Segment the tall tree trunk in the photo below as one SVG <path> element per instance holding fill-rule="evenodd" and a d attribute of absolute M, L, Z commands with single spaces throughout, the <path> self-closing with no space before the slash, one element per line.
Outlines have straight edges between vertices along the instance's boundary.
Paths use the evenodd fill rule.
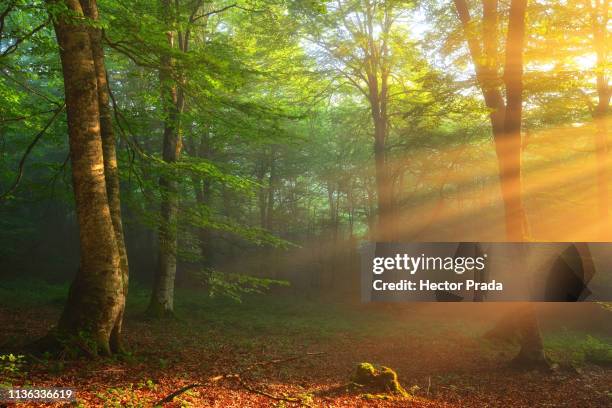
<path fill-rule="evenodd" d="M 204 264 L 210 264 L 210 257 L 211 253 L 210 248 L 210 242 L 211 234 L 209 228 L 200 227 L 198 231 L 198 236 L 200 251 L 200 255 Z M 198 188 L 196 191 L 196 200 L 199 205 L 204 206 L 210 206 L 211 196 L 211 184 L 209 180 L 202 179 L 201 181 L 198 181 Z"/>
<path fill-rule="evenodd" d="M 121 340 L 122 321 L 128 289 L 129 267 L 123 229 L 120 199 L 120 186 L 117 162 L 115 133 L 114 135 L 110 105 L 109 85 L 107 81 L 107 73 L 104 60 L 104 53 L 102 45 L 102 30 L 94 27 L 89 30 L 97 81 L 101 136 L 102 140 L 105 178 L 111 216 L 119 253 L 120 258 L 123 284 L 123 302 L 121 314 L 111 335 L 111 348 L 115 350 L 122 350 Z M 96 0 L 81 0 L 81 5 L 86 16 L 95 21 L 99 21 L 99 15 Z"/>
<path fill-rule="evenodd" d="M 604 0 L 593 5 L 589 0 L 588 5 L 591 9 L 591 21 L 593 37 L 593 45 L 597 56 L 596 71 L 596 82 L 598 102 L 593 112 L 593 117 L 596 128 L 595 139 L 597 167 L 598 202 L 599 218 L 598 223 L 599 227 L 599 240 L 607 241 L 609 236 L 609 195 L 608 178 L 609 154 L 607 121 L 612 93 L 606 71 L 606 64 L 608 60 L 607 43 L 609 41 L 608 28 L 610 0 Z"/>
<path fill-rule="evenodd" d="M 608 230 L 610 228 L 609 221 L 609 214 L 608 203 L 609 198 L 608 179 L 609 153 L 606 117 L 606 113 L 598 109 L 594 115 L 594 121 L 596 126 L 595 141 L 597 168 L 597 190 L 598 213 L 599 217 L 597 223 L 599 226 L 598 235 L 598 239 L 606 242 L 609 235 Z"/>
<path fill-rule="evenodd" d="M 338 190 L 336 195 L 336 199 L 333 198 L 336 192 L 331 181 L 328 181 L 327 184 L 328 203 L 329 209 L 329 216 L 330 220 L 329 224 L 331 228 L 333 242 L 336 243 L 338 235 L 338 206 L 340 193 Z"/>
<path fill-rule="evenodd" d="M 522 201 L 521 170 L 521 144 L 523 55 L 525 31 L 525 16 L 528 0 L 511 0 L 506 47 L 506 54 L 504 78 L 506 89 L 506 100 L 505 104 L 499 85 L 497 69 L 498 25 L 498 0 L 483 0 L 483 17 L 482 48 L 475 34 L 474 24 L 470 16 L 466 0 L 454 0 L 457 12 L 465 33 L 471 57 L 476 69 L 477 81 L 482 90 L 486 105 L 490 110 L 490 118 L 499 168 L 502 197 L 504 204 L 504 219 L 507 241 L 514 242 L 523 241 L 526 235 L 527 223 Z M 521 351 L 513 362 L 520 365 L 547 365 L 534 304 L 528 304 L 522 313 L 520 321 L 514 317 L 515 311 L 503 318 L 489 334 L 516 332 L 521 336 Z"/>
<path fill-rule="evenodd" d="M 211 194 L 212 188 L 210 180 L 204 177 L 193 175 L 192 179 L 196 202 L 200 206 L 209 208 L 211 201 Z M 199 244 L 201 260 L 201 264 L 210 264 L 210 257 L 211 253 L 210 248 L 210 239 L 211 235 L 209 229 L 204 227 L 200 227 L 197 232 Z M 200 137 L 200 143 L 192 149 L 192 154 L 197 157 L 203 159 L 209 159 L 211 155 L 207 136 L 204 135 Z"/>
<path fill-rule="evenodd" d="M 155 279 L 148 313 L 153 316 L 158 317 L 172 316 L 174 312 L 174 291 L 177 263 L 177 223 L 179 204 L 177 177 L 174 170 L 166 169 L 166 174 L 161 174 L 159 182 L 161 193 L 161 207 L 160 212 L 158 268 Z M 182 146 L 180 127 L 180 115 L 182 111 L 183 99 L 178 90 L 173 75 L 173 63 L 169 52 L 165 51 L 161 58 L 160 74 L 161 100 L 165 117 L 164 124 L 162 159 L 167 163 L 172 164 L 179 160 Z M 169 49 L 174 47 L 174 33 L 171 29 L 173 21 L 173 12 L 171 2 L 167 0 L 162 0 L 162 6 L 163 12 L 167 19 L 168 30 L 167 35 Z"/>
<path fill-rule="evenodd" d="M 509 196 L 509 206 L 506 216 L 506 227 L 508 238 L 512 241 L 522 241 L 525 235 L 524 212 L 522 203 L 521 180 L 521 135 L 523 92 L 523 57 L 525 38 L 525 19 L 527 4 L 527 0 L 511 0 L 506 47 L 506 57 L 504 75 L 504 80 L 506 88 L 506 110 L 504 124 L 504 132 L 502 146 L 502 153 L 507 159 L 504 164 L 503 175 L 508 178 L 505 194 Z M 529 367 L 548 367 L 534 303 L 528 303 L 518 327 L 521 343 L 520 353 L 514 358 L 514 364 Z"/>
<path fill-rule="evenodd" d="M 387 242 L 393 240 L 392 200 L 392 190 L 386 158 L 386 135 L 385 124 L 379 119 L 375 119 L 375 140 L 374 145 L 375 167 L 376 190 L 377 194 L 378 220 L 376 235 L 378 241 L 383 241 Z"/>
<path fill-rule="evenodd" d="M 266 200 L 266 189 L 264 186 L 264 178 L 266 171 L 266 161 L 264 157 L 260 158 L 260 163 L 257 169 L 257 174 L 256 174 L 259 185 L 258 194 L 258 200 L 260 223 L 260 227 L 265 230 L 266 227 L 266 209 L 267 205 Z"/>
<path fill-rule="evenodd" d="M 511 135 L 506 133 L 507 109 L 500 87 L 497 69 L 498 25 L 498 0 L 483 0 L 483 19 L 482 48 L 475 34 L 474 26 L 466 0 L 453 0 L 466 37 L 469 51 L 475 67 L 477 81 L 482 91 L 486 106 L 490 111 L 490 119 L 498 162 L 500 183 L 504 208 L 504 221 L 507 241 L 522 241 L 525 233 L 526 219 L 522 204 L 521 195 L 520 163 L 521 143 L 520 131 L 521 99 L 517 111 L 516 96 L 522 94 L 522 36 L 519 45 L 518 55 L 521 59 L 512 62 L 520 64 L 519 72 L 511 72 L 510 81 L 513 88 L 512 95 L 513 110 L 509 123 L 516 127 L 516 115 L 519 114 L 518 130 L 514 129 Z M 513 49 L 511 53 L 513 59 L 517 57 L 517 50 Z M 516 36 L 516 27 L 511 35 Z M 517 87 L 517 73 L 520 82 Z M 515 38 L 513 48 L 517 48 Z M 510 71 L 517 66 L 512 64 Z M 508 77 L 504 77 L 507 86 Z M 509 57 L 507 49 L 507 63 Z"/>
<path fill-rule="evenodd" d="M 504 74 L 504 79 L 506 90 L 506 108 L 504 120 L 504 132 L 501 138 L 499 155 L 504 158 L 500 163 L 502 183 L 502 188 L 507 201 L 506 215 L 505 219 L 507 237 L 509 241 L 522 241 L 524 237 L 524 213 L 522 201 L 521 164 L 521 139 L 523 78 L 523 56 L 525 37 L 525 16 L 527 4 L 527 0 L 512 0 L 510 9 L 506 47 L 506 56 Z"/>
<path fill-rule="evenodd" d="M 266 205 L 267 203 L 266 215 L 265 228 L 271 232 L 273 227 L 274 205 L 274 200 L 277 181 L 276 166 L 276 151 L 274 147 L 272 147 L 270 157 L 270 170 L 268 186 Z"/>
<path fill-rule="evenodd" d="M 352 242 L 354 233 L 354 207 L 353 194 L 354 184 L 350 183 L 346 193 L 346 197 L 348 206 L 348 210 L 349 232 L 349 238 Z"/>
<path fill-rule="evenodd" d="M 67 303 L 58 323 L 57 334 L 62 337 L 67 336 L 82 337 L 84 333 L 96 347 L 93 351 L 102 354 L 110 354 L 117 345 L 111 338 L 120 329 L 125 299 L 121 257 L 113 224 L 106 183 L 103 147 L 100 127 L 99 97 L 96 70 L 88 26 L 77 22 L 74 16 L 84 16 L 83 10 L 78 0 L 62 0 L 71 14 L 69 19 L 66 15 L 57 16 L 54 25 L 60 52 L 63 72 L 68 123 L 70 152 L 75 203 L 79 229 L 80 252 L 81 256 L 79 269 L 70 289 Z"/>

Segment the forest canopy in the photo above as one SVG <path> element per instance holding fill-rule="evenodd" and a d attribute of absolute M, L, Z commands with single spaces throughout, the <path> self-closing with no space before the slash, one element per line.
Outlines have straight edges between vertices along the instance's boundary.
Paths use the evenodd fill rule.
<path fill-rule="evenodd" d="M 611 241 L 609 140 L 610 108 L 610 0 L 551 1 L 543 0 L 0 0 L 0 279 L 31 279 L 53 284 L 71 284 L 57 323 L 35 346 L 49 351 L 76 339 L 86 336 L 90 355 L 124 354 L 122 327 L 130 291 L 145 289 L 147 300 L 141 308 L 150 319 L 175 318 L 175 292 L 194 288 L 203 297 L 228 297 L 238 302 L 260 293 L 277 294 L 333 293 L 354 301 L 359 295 L 359 251 L 367 242 L 536 241 L 573 242 Z M 535 313 L 529 306 L 514 328 L 522 336 L 517 360 L 528 365 L 548 365 Z"/>

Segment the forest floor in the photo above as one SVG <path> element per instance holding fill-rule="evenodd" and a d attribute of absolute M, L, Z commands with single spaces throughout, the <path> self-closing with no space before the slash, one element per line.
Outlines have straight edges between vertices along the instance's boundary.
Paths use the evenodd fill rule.
<path fill-rule="evenodd" d="M 183 386 L 194 383 L 207 384 L 185 391 L 165 407 L 226 407 L 293 406 L 334 407 L 372 406 L 392 407 L 612 407 L 612 334 L 609 315 L 587 327 L 583 319 L 565 311 L 563 324 L 549 324 L 544 327 L 547 354 L 559 367 L 551 373 L 513 370 L 507 367 L 518 346 L 483 340 L 482 334 L 495 323 L 494 308 L 483 305 L 435 305 L 369 306 L 280 293 L 246 297 L 240 304 L 228 299 L 212 299 L 191 290 L 177 293 L 177 320 L 153 321 L 143 318 L 148 293 L 144 289 L 132 288 L 124 328 L 130 353 L 118 358 L 91 361 L 84 359 L 47 360 L 25 357 L 17 364 L 0 366 L 0 384 L 72 387 L 77 390 L 78 407 L 151 407 L 157 401 Z M 43 335 L 58 318 L 67 287 L 39 283 L 3 282 L 0 286 L 0 355 L 19 351 L 22 345 Z M 373 397 L 347 387 L 356 364 L 367 361 L 397 370 L 400 382 L 412 397 Z M 281 400 L 299 398 L 299 403 Z M 230 376 L 242 372 L 240 379 Z"/>

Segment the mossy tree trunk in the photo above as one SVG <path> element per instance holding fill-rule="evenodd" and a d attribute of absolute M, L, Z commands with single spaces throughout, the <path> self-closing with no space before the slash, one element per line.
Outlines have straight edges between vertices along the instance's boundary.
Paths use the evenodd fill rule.
<path fill-rule="evenodd" d="M 116 141 L 113 127 L 110 103 L 110 93 L 105 64 L 101 29 L 96 27 L 90 27 L 90 36 L 98 89 L 98 102 L 100 118 L 100 126 L 103 150 L 105 178 L 107 192 L 111 216 L 119 253 L 121 266 L 123 289 L 123 302 L 121 315 L 123 315 L 125 307 L 125 300 L 128 291 L 129 267 L 122 221 L 120 195 L 120 186 L 116 150 Z M 94 21 L 99 21 L 99 14 L 96 0 L 80 0 L 85 16 Z M 117 321 L 111 336 L 111 349 L 122 350 L 121 333 L 123 320 L 121 316 Z"/>
<path fill-rule="evenodd" d="M 54 16 L 54 23 L 63 71 L 69 135 L 69 143 L 76 211 L 79 226 L 80 264 L 76 277 L 72 283 L 67 302 L 59 321 L 55 335 L 63 338 L 78 337 L 87 341 L 93 353 L 108 354 L 117 350 L 120 330 L 125 298 L 121 256 L 113 223 L 106 182 L 103 145 L 101 130 L 98 84 L 89 28 L 85 21 L 83 9 L 78 0 L 63 0 L 62 3 L 50 1 L 50 6 L 61 4 L 70 12 Z M 53 13 L 59 7 L 50 7 Z"/>

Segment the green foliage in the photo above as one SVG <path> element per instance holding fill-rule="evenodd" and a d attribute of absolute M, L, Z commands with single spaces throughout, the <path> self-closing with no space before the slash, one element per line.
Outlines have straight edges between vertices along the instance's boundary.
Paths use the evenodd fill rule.
<path fill-rule="evenodd" d="M 599 336 L 577 332 L 569 332 L 565 332 L 557 333 L 545 339 L 545 345 L 548 355 L 554 360 L 560 362 L 569 362 L 576 365 L 593 364 L 607 366 L 612 364 L 612 342 L 609 337 Z"/>
<path fill-rule="evenodd" d="M 158 385 L 151 379 L 147 379 L 142 381 L 137 384 L 137 388 L 145 388 L 151 391 L 156 391 L 158 387 Z"/>
<path fill-rule="evenodd" d="M 150 407 L 153 403 L 152 398 L 143 396 L 139 391 L 139 389 L 151 390 L 149 380 L 145 383 L 140 383 L 136 386 L 133 384 L 123 388 L 115 387 L 108 388 L 105 392 L 96 394 L 96 396 L 101 402 L 103 406 L 111 408 L 141 408 Z"/>
<path fill-rule="evenodd" d="M 0 357 L 0 370 L 6 375 L 15 376 L 21 373 L 22 368 L 25 363 L 25 355 L 6 354 L 2 354 Z"/>
<path fill-rule="evenodd" d="M 609 366 L 612 365 L 612 344 L 606 343 L 602 341 L 591 336 L 587 336 L 587 339 L 584 345 L 584 356 L 585 362 L 596 364 Z"/>
<path fill-rule="evenodd" d="M 209 292 L 211 296 L 224 296 L 232 299 L 238 302 L 242 302 L 242 298 L 245 294 L 262 293 L 270 289 L 275 286 L 290 286 L 287 281 L 278 280 L 266 278 L 260 278 L 242 274 L 230 273 L 231 274 L 214 271 L 204 271 L 204 275 L 208 277 L 207 282 L 209 286 Z"/>
<path fill-rule="evenodd" d="M 162 198 L 177 194 L 180 212 L 170 230 L 178 234 L 178 272 L 200 271 L 211 294 L 238 298 L 279 284 L 271 279 L 247 277 L 256 267 L 234 275 L 229 268 L 237 253 L 249 255 L 277 248 L 293 249 L 329 241 L 353 248 L 359 240 L 368 239 L 377 216 L 377 183 L 373 158 L 374 113 L 384 110 L 389 119 L 385 125 L 385 152 L 398 214 L 409 214 L 397 223 L 408 228 L 413 220 L 452 218 L 455 207 L 477 214 L 488 202 L 498 202 L 498 170 L 488 115 L 475 80 L 465 35 L 451 2 L 394 0 L 286 1 L 247 0 L 175 1 L 169 14 L 158 0 L 110 0 L 99 3 L 101 20 L 98 24 L 70 13 L 63 2 L 21 1 L 3 2 L 5 14 L 0 41 L 0 196 L 18 179 L 18 188 L 0 200 L 0 267 L 5 274 L 33 273 L 57 281 L 73 276 L 78 266 L 78 233 L 71 186 L 66 119 L 64 113 L 52 123 L 26 159 L 23 154 L 63 102 L 63 80 L 52 22 L 60 19 L 104 29 L 105 56 L 112 99 L 113 122 L 117 140 L 124 222 L 132 266 L 139 279 L 149 279 L 158 247 L 156 235 L 164 221 L 159 213 Z M 545 164 L 563 166 L 574 160 L 593 156 L 590 125 L 563 132 L 555 129 L 591 120 L 598 99 L 597 76 L 610 70 L 593 45 L 592 18 L 574 19 L 576 15 L 590 15 L 582 3 L 542 1 L 529 3 L 524 83 L 525 177 Z M 161 159 L 165 125 L 172 122 L 160 93 L 161 60 L 171 59 L 170 83 L 185 103 L 175 124 L 182 138 L 181 159 L 169 164 Z M 468 1 L 473 20 L 468 32 L 479 33 L 482 27 L 479 2 Z M 161 177 L 177 182 L 179 191 L 166 191 L 159 183 Z M 506 24 L 500 24 L 499 58 L 501 62 Z M 501 63 L 491 81 L 499 86 L 503 81 Z M 376 88 L 384 102 L 377 108 L 370 91 Z M 500 3 L 500 22 L 504 20 L 508 4 Z M 0 285 L 0 293 L 10 299 L 17 296 Z M 554 129 L 554 138 L 541 137 L 545 129 Z M 411 240 L 425 229 L 405 232 Z M 451 209 L 445 216 L 435 211 L 442 208 Z M 315 269 L 317 260 L 303 269 Z"/>

